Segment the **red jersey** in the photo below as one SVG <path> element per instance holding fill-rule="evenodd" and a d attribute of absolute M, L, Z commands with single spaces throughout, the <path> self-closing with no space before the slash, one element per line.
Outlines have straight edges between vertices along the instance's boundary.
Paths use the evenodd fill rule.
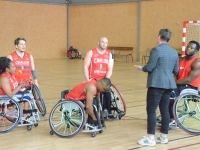
<path fill-rule="evenodd" d="M 196 55 L 195 57 L 188 61 L 184 60 L 186 59 L 186 57 L 182 58 L 179 64 L 179 71 L 177 80 L 179 80 L 187 78 L 189 74 L 191 71 L 191 66 L 194 61 L 198 58 Z M 197 77 L 197 78 L 193 80 L 190 84 L 191 85 L 195 87 L 198 87 L 200 83 L 200 76 Z"/>
<path fill-rule="evenodd" d="M 108 50 L 105 51 L 105 53 L 101 54 L 97 51 L 97 48 L 93 48 L 95 49 L 92 49 L 92 54 L 91 63 L 89 67 L 89 77 L 90 79 L 94 79 L 99 80 L 107 76 L 106 75 L 106 74 L 108 70 L 108 65 L 110 57 L 110 51 Z"/>
<path fill-rule="evenodd" d="M 84 89 L 85 85 L 89 84 L 93 84 L 96 88 L 96 80 L 89 80 L 91 81 L 86 81 L 78 85 L 71 90 L 70 91 L 70 92 L 65 95 L 66 100 L 67 99 L 76 100 L 86 100 L 86 92 L 85 94 Z M 96 92 L 96 96 L 98 93 L 99 92 Z"/>
<path fill-rule="evenodd" d="M 25 52 L 24 51 L 24 55 L 22 59 L 20 56 L 18 56 L 16 52 L 14 52 L 10 54 L 12 57 L 13 62 L 15 67 L 16 67 L 16 70 L 14 74 L 16 78 L 19 83 L 22 81 L 27 81 L 25 80 L 31 81 L 32 65 L 31 61 L 30 54 L 29 54 Z"/>
<path fill-rule="evenodd" d="M 10 86 L 12 91 L 18 86 L 18 83 L 14 75 L 8 75 L 7 73 L 3 73 L 2 75 L 1 73 L 1 78 L 3 76 L 8 78 L 10 82 Z M 0 86 L 0 95 L 6 95 L 6 94 L 2 88 L 2 86 Z"/>

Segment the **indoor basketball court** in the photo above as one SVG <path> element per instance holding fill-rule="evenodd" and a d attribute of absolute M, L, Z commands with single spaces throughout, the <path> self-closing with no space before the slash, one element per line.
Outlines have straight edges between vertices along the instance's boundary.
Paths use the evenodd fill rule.
<path fill-rule="evenodd" d="M 18 36 L 22 36 L 27 39 L 27 47 L 26 51 L 33 54 L 39 83 L 39 89 L 45 102 L 46 110 L 46 115 L 40 117 L 40 121 L 37 126 L 28 131 L 26 126 L 18 126 L 8 133 L 0 134 L 1 146 L 1 150 L 36 150 L 40 149 L 49 150 L 65 149 L 70 150 L 77 150 L 81 149 L 86 150 L 156 150 L 189 150 L 200 149 L 199 135 L 190 134 L 178 127 L 170 128 L 168 136 L 169 141 L 168 144 L 157 144 L 153 147 L 139 145 L 137 142 L 141 137 L 147 134 L 146 93 L 147 73 L 135 69 L 134 65 L 145 65 L 148 61 L 149 55 L 142 64 L 142 56 L 146 54 L 146 49 L 153 48 L 156 44 L 157 33 L 160 28 L 167 28 L 171 29 L 173 33 L 173 37 L 169 43 L 174 48 L 183 55 L 188 41 L 193 40 L 200 41 L 200 19 L 198 14 L 195 10 L 199 9 L 200 2 L 196 0 L 191 1 L 183 0 L 181 5 L 175 0 L 127 0 L 125 3 L 121 1 L 113 3 L 113 0 L 99 4 L 100 1 L 96 0 L 92 3 L 88 0 L 81 1 L 89 3 L 79 5 L 78 0 L 74 0 L 74 5 L 68 5 L 65 0 L 46 2 L 26 2 L 26 0 L 6 0 L 0 2 L 0 23 L 2 31 L 0 43 L 2 47 L 0 51 L 2 56 L 7 56 L 10 52 L 14 50 L 13 40 Z M 131 49 L 131 53 L 120 55 L 116 55 L 111 80 L 112 84 L 116 85 L 123 96 L 126 103 L 126 114 L 122 118 L 113 120 L 105 120 L 106 127 L 102 133 L 97 133 L 95 137 L 90 136 L 93 133 L 87 133 L 81 132 L 70 138 L 61 138 L 55 134 L 51 135 L 51 129 L 49 123 L 49 118 L 51 110 L 61 99 L 61 92 L 72 88 L 85 80 L 83 72 L 83 64 L 84 60 L 76 58 L 72 59 L 67 57 L 67 47 L 72 45 L 80 51 L 83 58 L 87 51 L 96 46 L 98 41 L 102 34 L 108 37 L 110 47 L 123 47 Z M 198 106 L 195 111 L 197 118 L 200 122 L 200 115 L 199 98 L 196 102 Z M 194 8 L 187 14 L 182 15 L 182 11 L 189 7 Z M 160 127 L 156 125 L 156 135 L 160 135 Z M 11 26 L 17 21 L 17 28 Z M 177 10 L 177 4 L 182 8 Z M 164 16 L 167 14 L 166 19 L 159 16 Z M 178 11 L 176 16 L 174 11 Z M 105 25 L 100 24 L 105 21 Z"/>

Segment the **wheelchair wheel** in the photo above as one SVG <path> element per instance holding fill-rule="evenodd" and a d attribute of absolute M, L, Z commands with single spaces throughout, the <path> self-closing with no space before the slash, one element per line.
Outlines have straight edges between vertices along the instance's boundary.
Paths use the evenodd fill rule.
<path fill-rule="evenodd" d="M 36 105 L 41 115 L 44 116 L 46 115 L 46 107 L 44 102 L 44 98 L 43 100 L 41 93 L 40 95 L 40 92 L 38 88 L 35 84 L 32 84 L 32 94 L 33 94 Z"/>
<path fill-rule="evenodd" d="M 180 128 L 184 131 L 190 134 L 195 135 L 200 135 L 200 105 L 199 107 L 200 101 L 200 97 L 198 94 L 190 93 L 184 93 L 177 97 L 173 106 L 173 113 L 175 120 Z"/>
<path fill-rule="evenodd" d="M 64 100 L 65 101 L 61 101 L 54 106 L 50 113 L 49 119 L 49 123 L 51 130 L 50 134 L 54 133 L 58 136 L 64 138 L 69 138 L 74 136 L 80 132 L 83 128 L 85 124 L 86 119 L 85 115 L 85 111 L 82 104 L 78 101 Z"/>
<path fill-rule="evenodd" d="M 71 59 L 75 59 L 78 58 L 79 54 L 78 50 L 74 49 L 70 50 L 67 52 L 67 57 Z"/>
<path fill-rule="evenodd" d="M 120 118 L 126 114 L 126 104 L 123 96 L 119 90 L 118 90 L 116 86 L 112 84 L 111 87 L 111 94 L 112 100 L 111 109 L 115 111 L 119 114 Z"/>
<path fill-rule="evenodd" d="M 0 133 L 6 133 L 12 130 L 17 126 L 19 121 L 21 117 L 20 107 L 18 103 L 14 100 L 10 99 L 10 100 L 3 103 L 1 103 L 4 100 L 0 100 L 0 129 Z"/>

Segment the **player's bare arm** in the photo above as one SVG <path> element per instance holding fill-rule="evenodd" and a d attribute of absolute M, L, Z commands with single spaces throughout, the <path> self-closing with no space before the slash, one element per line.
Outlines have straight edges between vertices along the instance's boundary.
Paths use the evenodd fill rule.
<path fill-rule="evenodd" d="M 96 92 L 96 87 L 92 84 L 87 84 L 84 89 L 86 93 L 86 112 L 91 116 L 93 120 L 97 120 L 93 110 L 93 97 L 95 96 Z"/>
<path fill-rule="evenodd" d="M 9 97 L 13 97 L 19 90 L 20 92 L 20 89 L 24 88 L 26 86 L 26 82 L 23 82 L 18 85 L 14 90 L 11 90 L 10 83 L 9 79 L 6 77 L 2 77 L 1 80 L 1 85 L 3 89 L 7 96 L 8 94 Z"/>
<path fill-rule="evenodd" d="M 112 53 L 110 53 L 110 57 L 108 66 L 108 70 L 106 74 L 106 77 L 109 78 L 111 77 L 114 63 L 114 59 L 113 58 Z"/>

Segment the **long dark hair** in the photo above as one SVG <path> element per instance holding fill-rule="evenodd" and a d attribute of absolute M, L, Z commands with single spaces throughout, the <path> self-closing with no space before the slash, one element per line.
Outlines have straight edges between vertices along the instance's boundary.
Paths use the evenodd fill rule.
<path fill-rule="evenodd" d="M 6 68 L 9 68 L 10 66 L 11 61 L 12 62 L 9 58 L 5 57 L 0 57 L 0 74 L 4 73 L 6 70 Z"/>

